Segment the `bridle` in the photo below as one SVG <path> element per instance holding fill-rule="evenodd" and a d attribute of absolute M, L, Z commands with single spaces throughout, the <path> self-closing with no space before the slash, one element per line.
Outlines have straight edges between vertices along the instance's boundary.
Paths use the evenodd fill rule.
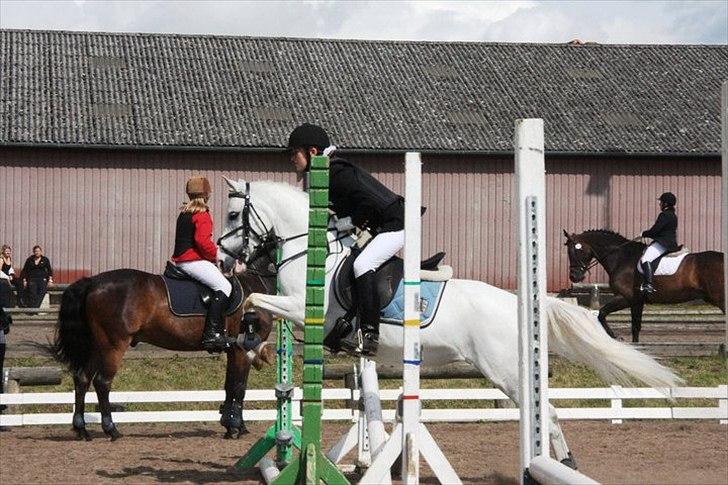
<path fill-rule="evenodd" d="M 246 182 L 244 192 L 238 191 L 230 191 L 227 198 L 242 198 L 244 202 L 241 225 L 234 228 L 224 234 L 216 241 L 220 250 L 249 267 L 262 257 L 266 257 L 276 270 L 268 275 L 256 270 L 251 271 L 262 276 L 275 276 L 283 265 L 306 254 L 305 250 L 295 254 L 277 263 L 270 254 L 272 249 L 276 248 L 286 242 L 307 236 L 308 232 L 285 238 L 277 236 L 272 228 L 268 228 L 263 219 L 252 203 L 250 197 L 250 183 Z M 240 250 L 236 252 L 226 247 L 224 241 L 236 234 L 241 231 L 243 242 Z M 251 214 L 263 229 L 262 234 L 255 230 L 251 222 Z M 250 254 L 248 249 L 252 236 L 260 242 Z"/>
<path fill-rule="evenodd" d="M 284 265 L 307 254 L 307 248 L 277 262 L 275 255 L 271 255 L 272 249 L 281 247 L 284 243 L 308 236 L 307 232 L 284 238 L 276 235 L 273 227 L 269 229 L 251 201 L 250 194 L 250 182 L 245 182 L 245 191 L 230 191 L 227 198 L 242 198 L 244 201 L 241 224 L 225 233 L 216 241 L 219 249 L 236 260 L 243 262 L 247 267 L 247 272 L 263 277 L 275 277 Z M 243 243 L 240 250 L 236 252 L 228 248 L 224 244 L 225 240 L 236 234 L 242 230 Z M 264 257 L 267 259 L 266 268 L 273 266 L 273 271 L 264 272 L 253 267 L 254 263 Z M 263 234 L 257 232 L 251 223 L 251 217 L 254 217 L 263 229 Z M 250 254 L 248 248 L 252 236 L 260 242 Z M 337 236 L 333 242 L 346 238 L 346 234 L 342 237 Z M 329 243 L 327 240 L 327 254 Z"/>
<path fill-rule="evenodd" d="M 605 265 L 600 261 L 615 252 L 622 247 L 641 238 L 641 235 L 632 239 L 626 241 L 610 249 L 607 253 L 602 256 L 598 255 L 593 245 L 589 245 L 591 256 L 587 262 L 579 261 L 577 265 L 570 262 L 569 269 L 572 270 L 576 268 L 584 274 L 589 273 L 589 270 L 599 264 Z M 580 243 L 575 243 L 570 239 L 568 240 L 574 244 L 582 244 Z"/>

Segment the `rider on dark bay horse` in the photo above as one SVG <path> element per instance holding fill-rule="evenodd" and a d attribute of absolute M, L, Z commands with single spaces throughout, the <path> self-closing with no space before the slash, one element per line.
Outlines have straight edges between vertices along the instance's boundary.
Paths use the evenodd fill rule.
<path fill-rule="evenodd" d="M 648 237 L 654 240 L 646 249 L 640 260 L 640 264 L 643 271 L 644 282 L 641 286 L 641 292 L 645 295 L 652 294 L 655 290 L 653 286 L 653 276 L 656 269 L 652 263 L 655 259 L 668 252 L 676 251 L 679 247 L 677 244 L 676 234 L 678 223 L 677 216 L 675 212 L 676 196 L 670 192 L 665 192 L 659 198 L 661 211 L 652 227 L 642 233 L 642 237 Z"/>
<path fill-rule="evenodd" d="M 233 287 L 216 266 L 217 248 L 212 238 L 213 230 L 213 223 L 207 204 L 211 191 L 209 181 L 203 177 L 191 177 L 186 185 L 186 191 L 190 200 L 182 208 L 177 220 L 174 251 L 172 259 L 182 271 L 212 289 L 214 293 L 210 301 L 202 338 L 202 347 L 209 352 L 220 352 L 226 350 L 225 325 L 224 312 Z"/>
<path fill-rule="evenodd" d="M 334 155 L 336 147 L 332 146 L 325 130 L 318 126 L 306 123 L 294 129 L 289 138 L 288 145 L 290 159 L 299 175 L 309 171 L 311 156 L 324 154 L 332 157 L 330 164 L 329 196 L 331 208 L 340 220 L 349 217 L 353 225 L 361 229 L 368 228 L 375 235 L 353 263 L 355 293 L 358 304 L 358 317 L 359 329 L 351 332 L 341 340 L 342 348 L 351 353 L 372 356 L 376 355 L 379 340 L 380 306 L 378 293 L 375 287 L 375 271 L 384 263 L 401 250 L 404 244 L 404 199 L 390 190 L 359 166 Z"/>

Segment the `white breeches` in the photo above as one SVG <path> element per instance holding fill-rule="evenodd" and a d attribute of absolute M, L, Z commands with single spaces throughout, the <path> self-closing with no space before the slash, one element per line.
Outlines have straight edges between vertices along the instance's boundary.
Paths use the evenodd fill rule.
<path fill-rule="evenodd" d="M 226 296 L 230 296 L 232 289 L 231 283 L 227 280 L 216 266 L 212 262 L 205 260 L 196 260 L 198 261 L 178 262 L 177 266 L 189 275 L 203 284 L 209 287 L 214 291 L 222 291 Z"/>
<path fill-rule="evenodd" d="M 404 230 L 399 231 L 379 233 L 364 249 L 356 259 L 353 264 L 354 275 L 356 279 L 369 271 L 374 271 L 403 248 L 404 244 Z"/>
<path fill-rule="evenodd" d="M 663 254 L 668 251 L 658 242 L 654 241 L 648 246 L 640 260 L 640 263 L 651 262 Z"/>

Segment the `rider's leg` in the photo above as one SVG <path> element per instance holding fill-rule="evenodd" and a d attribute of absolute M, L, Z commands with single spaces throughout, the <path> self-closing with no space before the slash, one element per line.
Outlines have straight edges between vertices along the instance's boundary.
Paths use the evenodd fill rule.
<path fill-rule="evenodd" d="M 225 336 L 225 321 L 224 314 L 232 288 L 231 284 L 222 274 L 214 264 L 209 261 L 191 261 L 178 264 L 185 272 L 213 290 L 213 294 L 209 306 L 202 338 L 202 347 L 211 352 L 221 352 L 227 347 L 227 340 Z"/>
<path fill-rule="evenodd" d="M 395 255 L 404 246 L 404 231 L 397 231 L 380 233 L 368 244 L 354 262 L 353 267 L 355 278 L 355 291 L 358 307 L 358 313 L 359 331 L 352 334 L 342 341 L 342 346 L 347 350 L 372 356 L 377 352 L 379 333 L 379 318 L 380 304 L 375 282 L 375 271 L 385 262 Z"/>
<path fill-rule="evenodd" d="M 642 294 L 646 295 L 654 292 L 653 281 L 653 277 L 654 269 L 651 263 L 658 257 L 663 254 L 664 250 L 663 246 L 657 242 L 653 242 L 645 251 L 640 260 L 640 264 L 643 272 L 643 284 L 641 287 Z"/>

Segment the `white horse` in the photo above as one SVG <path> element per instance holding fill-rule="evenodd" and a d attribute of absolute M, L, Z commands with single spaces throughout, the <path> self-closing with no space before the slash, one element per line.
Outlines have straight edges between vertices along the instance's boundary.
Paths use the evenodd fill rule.
<path fill-rule="evenodd" d="M 282 260 L 286 262 L 279 269 L 279 295 L 252 293 L 245 301 L 246 309 L 263 310 L 303 327 L 304 323 L 308 213 L 308 194 L 296 187 L 283 183 L 260 181 L 247 184 L 242 179 L 236 182 L 226 179 L 231 189 L 224 235 L 221 239 L 220 263 L 225 270 L 231 269 L 238 258 L 244 261 L 259 257 L 261 248 L 270 249 L 264 243 L 277 239 L 282 247 Z M 432 323 L 421 330 L 423 365 L 436 366 L 463 361 L 473 365 L 515 402 L 519 401 L 517 299 L 515 294 L 479 281 L 451 279 L 445 287 L 439 308 Z M 549 297 L 545 299 L 544 314 L 548 322 L 550 350 L 571 360 L 588 365 L 609 382 L 627 383 L 632 376 L 652 387 L 673 387 L 681 383 L 680 378 L 650 357 L 625 344 L 610 338 L 593 315 L 580 307 Z M 333 296 L 332 274 L 341 260 L 349 255 L 352 238 L 340 239 L 336 230 L 330 230 L 326 278 L 327 310 L 324 331 L 327 335 L 337 318 L 346 312 Z M 382 323 L 377 361 L 389 365 L 400 365 L 402 357 L 402 327 Z M 558 422 L 555 410 L 551 407 L 550 440 L 558 460 L 573 465 L 572 458 Z"/>

